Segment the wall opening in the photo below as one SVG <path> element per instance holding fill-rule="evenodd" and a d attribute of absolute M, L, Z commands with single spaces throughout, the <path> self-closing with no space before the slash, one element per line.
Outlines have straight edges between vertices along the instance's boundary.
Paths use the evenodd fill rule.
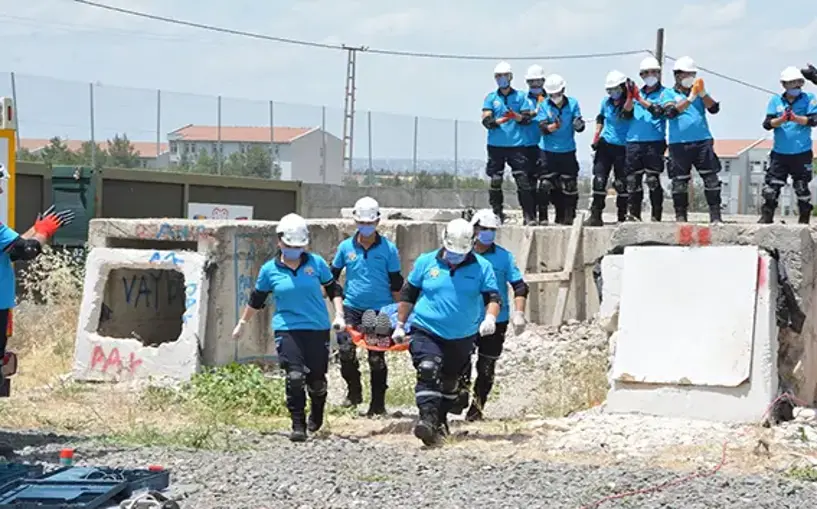
<path fill-rule="evenodd" d="M 145 346 L 157 346 L 164 343 L 177 341 L 181 333 L 186 306 L 185 283 L 183 274 L 177 270 L 167 269 L 143 269 L 122 268 L 110 270 L 105 286 L 102 307 L 97 333 L 106 337 L 125 339 L 137 339 Z"/>

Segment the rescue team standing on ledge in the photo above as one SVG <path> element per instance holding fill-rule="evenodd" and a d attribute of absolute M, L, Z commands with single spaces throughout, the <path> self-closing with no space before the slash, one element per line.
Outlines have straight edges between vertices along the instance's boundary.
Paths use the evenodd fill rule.
<path fill-rule="evenodd" d="M 473 354 L 479 351 L 473 404 L 468 411 L 467 420 L 483 419 L 483 409 L 494 380 L 494 372 L 509 325 L 520 335 L 526 326 L 524 312 L 528 286 L 511 253 L 495 243 L 500 220 L 491 210 L 479 211 L 470 222 L 460 218 L 449 222 L 441 236 L 441 248 L 419 255 L 405 281 L 401 274 L 399 253 L 394 243 L 376 232 L 381 217 L 378 202 L 367 196 L 356 202 L 353 213 L 357 227 L 354 234 L 340 243 L 331 266 L 319 255 L 308 250 L 310 236 L 306 220 L 295 214 L 284 215 L 277 227 L 277 254 L 261 266 L 251 297 L 232 333 L 234 340 L 242 339 L 249 322 L 271 295 L 276 307 L 271 322 L 280 364 L 286 374 L 285 393 L 292 424 L 291 441 L 301 442 L 324 425 L 331 328 L 337 331 L 341 373 L 348 387 L 344 406 L 357 406 L 363 398 L 355 346 L 350 340 L 347 327 L 389 337 L 393 346 L 407 342 L 416 373 L 415 397 L 419 415 L 413 434 L 427 445 L 438 445 L 448 433 L 448 413 L 460 413 L 468 406 Z M 369 350 L 371 385 L 370 417 L 386 414 L 387 371 L 384 352 Z M 324 301 L 324 293 L 334 305 L 333 321 Z M 513 310 L 508 295 L 509 285 L 514 291 Z M 345 287 L 338 280 L 345 269 Z M 312 402 L 307 418 L 307 396 Z"/>
<path fill-rule="evenodd" d="M 689 187 L 693 167 L 702 180 L 711 223 L 721 223 L 721 163 L 714 149 L 714 142 L 707 117 L 720 112 L 720 104 L 709 94 L 692 58 L 683 56 L 674 62 L 672 88 L 664 87 L 661 82 L 661 65 L 653 56 L 641 61 L 639 76 L 643 84 L 639 86 L 619 71 L 610 71 L 605 80 L 605 94 L 595 119 L 592 198 L 587 226 L 602 226 L 608 182 L 612 173 L 618 221 L 641 221 L 645 183 L 648 190 L 652 221 L 662 221 L 664 194 L 659 177 L 667 167 L 676 222 L 688 221 Z M 489 202 L 495 215 L 505 222 L 502 187 L 506 162 L 512 169 L 525 225 L 548 225 L 548 204 L 554 204 L 556 224 L 571 224 L 575 218 L 578 199 L 576 144 L 574 134 L 584 132 L 585 126 L 578 100 L 566 95 L 566 80 L 557 74 L 547 76 L 539 65 L 530 66 L 526 74 L 527 94 L 512 88 L 513 72 L 509 63 L 501 62 L 493 69 L 497 88 L 484 98 L 481 123 L 488 131 L 486 173 L 490 179 Z M 817 68 L 809 64 L 806 69 L 786 68 L 779 77 L 783 92 L 769 100 L 763 127 L 774 132 L 774 141 L 764 181 L 760 223 L 771 223 L 781 190 L 790 176 L 798 201 L 799 223 L 808 224 L 812 208 L 808 185 L 812 177 L 812 128 L 817 125 L 817 97 L 802 90 L 806 79 L 817 85 Z"/>

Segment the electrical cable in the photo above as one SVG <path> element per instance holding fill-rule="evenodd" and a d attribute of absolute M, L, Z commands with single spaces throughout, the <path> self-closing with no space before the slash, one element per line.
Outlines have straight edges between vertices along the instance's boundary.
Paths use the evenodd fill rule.
<path fill-rule="evenodd" d="M 779 93 L 763 87 L 727 75 L 701 66 L 697 66 L 698 69 L 731 82 L 759 91 L 765 92 L 776 96 Z M 676 58 L 665 54 L 664 58 L 668 60 L 675 61 L 678 59 Z"/>
<path fill-rule="evenodd" d="M 88 0 L 72 0 L 73 2 L 122 14 L 211 31 L 263 40 L 310 47 L 337 50 L 354 50 L 383 55 L 423 58 L 459 60 L 567 60 L 601 58 L 649 53 L 649 50 L 643 49 L 613 52 L 592 53 L 568 55 L 526 56 L 498 56 L 451 54 L 441 54 L 424 52 L 402 51 L 371 48 L 364 46 L 355 47 L 342 44 L 331 44 L 274 36 L 194 22 L 117 7 Z"/>

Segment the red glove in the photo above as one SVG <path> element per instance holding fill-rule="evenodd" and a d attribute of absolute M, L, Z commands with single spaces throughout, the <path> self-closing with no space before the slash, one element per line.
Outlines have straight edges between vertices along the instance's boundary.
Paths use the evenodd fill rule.
<path fill-rule="evenodd" d="M 53 205 L 48 209 L 39 215 L 33 227 L 36 233 L 44 236 L 48 238 L 52 237 L 61 227 L 71 224 L 75 216 L 74 212 L 69 210 L 65 211 L 55 212 L 55 208 Z"/>

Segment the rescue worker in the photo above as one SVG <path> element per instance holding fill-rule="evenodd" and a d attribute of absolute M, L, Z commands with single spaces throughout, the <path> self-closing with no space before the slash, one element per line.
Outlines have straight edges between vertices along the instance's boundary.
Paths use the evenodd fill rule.
<path fill-rule="evenodd" d="M 494 212 L 504 221 L 505 217 L 503 210 L 504 197 L 502 187 L 506 163 L 510 168 L 519 193 L 521 205 L 529 207 L 533 197 L 528 174 L 529 168 L 524 127 L 530 124 L 534 115 L 534 106 L 525 92 L 515 90 L 511 85 L 513 77 L 512 68 L 507 62 L 501 62 L 494 68 L 494 77 L 498 88 L 487 95 L 484 100 L 482 112 L 482 124 L 488 130 L 487 139 L 487 151 L 488 159 L 485 171 L 490 179 L 489 202 Z"/>
<path fill-rule="evenodd" d="M 242 337 L 247 324 L 265 304 L 269 295 L 273 295 L 275 307 L 271 325 L 274 332 L 277 352 L 281 368 L 286 372 L 286 403 L 292 419 L 291 442 L 304 442 L 308 431 L 314 433 L 322 427 L 326 400 L 330 334 L 330 317 L 324 302 L 323 289 L 334 305 L 335 317 L 331 325 L 335 330 L 345 330 L 342 290 L 332 275 L 329 265 L 320 255 L 306 250 L 310 239 L 306 221 L 298 214 L 287 214 L 281 219 L 276 228 L 279 252 L 260 269 L 253 292 L 232 334 L 235 341 Z M 309 396 L 311 403 L 308 423 L 305 415 L 306 399 L 305 389 Z"/>
<path fill-rule="evenodd" d="M 540 172 L 538 186 L 538 202 L 540 222 L 547 222 L 547 203 L 554 188 L 560 191 L 562 203 L 557 205 L 556 223 L 561 224 L 571 224 L 575 217 L 578 200 L 578 185 L 577 180 L 579 168 L 576 152 L 575 133 L 583 132 L 585 128 L 578 101 L 565 95 L 566 82 L 560 75 L 552 74 L 546 78 L 544 87 L 549 99 L 539 108 L 535 120 L 543 135 L 540 144 Z"/>
<path fill-rule="evenodd" d="M 371 315 L 376 316 L 376 311 L 399 300 L 399 292 L 403 285 L 398 250 L 394 243 L 377 232 L 381 216 L 378 202 L 370 197 L 363 197 L 355 203 L 352 214 L 357 226 L 357 232 L 339 244 L 331 267 L 334 278 L 339 281 L 341 273 L 346 270 L 343 309 L 346 324 L 357 327 L 366 322 L 367 328 L 375 328 Z M 355 346 L 346 330 L 336 334 L 342 375 L 347 384 L 347 394 L 344 406 L 356 406 L 362 402 L 361 376 Z M 385 395 L 387 388 L 387 366 L 384 352 L 368 350 L 371 386 L 371 399 L 367 416 L 385 415 Z"/>
<path fill-rule="evenodd" d="M 20 260 L 31 260 L 35 258 L 42 252 L 42 248 L 57 231 L 73 222 L 75 215 L 73 211 L 68 210 L 57 212 L 54 205 L 39 215 L 32 228 L 21 235 L 5 224 L 0 223 L 0 286 L 0 366 L 5 356 L 8 339 L 8 324 L 11 310 L 16 306 L 16 283 L 13 262 Z M 0 369 L 0 389 L 7 394 L 9 388 Z M 0 163 L 0 180 L 7 182 L 9 177 L 4 166 Z M 0 186 L 0 193 L 4 192 Z"/>
<path fill-rule="evenodd" d="M 805 80 L 802 72 L 796 67 L 788 67 L 781 72 L 780 81 L 784 90 L 782 94 L 773 96 L 768 104 L 765 118 L 762 125 L 767 130 L 773 130 L 774 137 L 769 166 L 766 171 L 762 193 L 764 201 L 761 207 L 761 215 L 759 223 L 772 223 L 781 188 L 786 185 L 787 178 L 791 175 L 793 188 L 798 200 L 799 224 L 809 224 L 812 207 L 809 186 L 812 176 L 813 155 L 811 134 L 813 126 L 817 126 L 817 96 L 802 90 Z"/>
<path fill-rule="evenodd" d="M 539 169 L 539 145 L 542 135 L 537 124 L 531 122 L 523 127 L 524 131 L 528 166 L 528 174 L 530 185 L 530 197 L 523 200 L 521 193 L 519 197 L 520 205 L 523 210 L 523 220 L 525 225 L 537 225 L 537 200 L 536 193 Z M 546 99 L 544 93 L 545 71 L 540 65 L 533 65 L 528 68 L 525 78 L 529 88 L 528 97 L 534 108 L 532 115 L 535 116 L 540 106 Z"/>
<path fill-rule="evenodd" d="M 617 220 L 622 223 L 627 218 L 628 196 L 626 186 L 625 159 L 625 144 L 632 111 L 625 109 L 626 103 L 632 104 L 632 97 L 628 96 L 627 88 L 628 78 L 620 72 L 615 70 L 606 75 L 605 86 L 607 96 L 602 100 L 599 113 L 596 118 L 596 128 L 591 148 L 594 152 L 591 214 L 587 222 L 587 226 L 603 226 L 602 214 L 606 204 L 608 178 L 613 170 L 613 186 L 616 191 Z"/>
<path fill-rule="evenodd" d="M 523 279 L 523 273 L 517 265 L 512 253 L 495 242 L 497 231 L 500 225 L 499 219 L 490 209 L 478 211 L 471 221 L 475 231 L 474 251 L 489 261 L 495 273 L 500 296 L 502 300 L 494 334 L 478 337 L 475 344 L 477 356 L 476 367 L 477 374 L 474 385 L 473 401 L 466 414 L 466 421 L 483 420 L 483 410 L 489 394 L 493 386 L 496 363 L 502 352 L 509 321 L 513 327 L 515 336 L 521 334 L 526 327 L 525 308 L 529 288 Z M 460 413 L 468 404 L 471 376 L 471 362 L 469 362 L 461 376 L 460 393 L 452 413 Z M 514 294 L 514 308 L 512 313 L 508 297 L 508 284 L 512 287 Z"/>
<path fill-rule="evenodd" d="M 666 119 L 660 102 L 666 88 L 661 84 L 661 65 L 655 57 L 647 57 L 640 63 L 639 74 L 644 84 L 640 89 L 633 83 L 629 86 L 628 93 L 632 100 L 627 102 L 624 109 L 631 109 L 632 116 L 627 133 L 625 162 L 627 177 L 627 189 L 629 196 L 629 215 L 640 222 L 641 218 L 644 188 L 643 184 L 646 180 L 651 208 L 651 220 L 657 222 L 662 220 L 664 193 L 660 178 L 666 165 L 665 158 L 666 148 Z"/>
<path fill-rule="evenodd" d="M 703 80 L 697 77 L 697 67 L 692 58 L 685 56 L 676 61 L 673 68 L 676 86 L 672 89 L 664 89 L 661 102 L 666 116 L 669 120 L 669 153 L 671 161 L 670 174 L 672 185 L 672 194 L 677 222 L 686 222 L 688 209 L 688 193 L 693 165 L 703 180 L 705 197 L 709 208 L 710 223 L 722 223 L 721 208 L 721 183 L 718 175 L 721 169 L 721 163 L 714 150 L 714 141 L 708 124 L 706 113 L 717 114 L 721 106 L 707 93 Z"/>
<path fill-rule="evenodd" d="M 391 338 L 398 343 L 406 339 L 405 322 L 413 311 L 410 351 L 417 374 L 415 394 L 420 416 L 413 433 L 426 445 L 435 445 L 448 434 L 447 415 L 458 396 L 459 377 L 468 363 L 477 335 L 490 336 L 496 332 L 496 324 L 501 302 L 496 277 L 489 261 L 473 252 L 473 225 L 460 217 L 448 223 L 442 235 L 442 248 L 419 255 L 402 290 L 398 313 L 398 322 Z"/>

